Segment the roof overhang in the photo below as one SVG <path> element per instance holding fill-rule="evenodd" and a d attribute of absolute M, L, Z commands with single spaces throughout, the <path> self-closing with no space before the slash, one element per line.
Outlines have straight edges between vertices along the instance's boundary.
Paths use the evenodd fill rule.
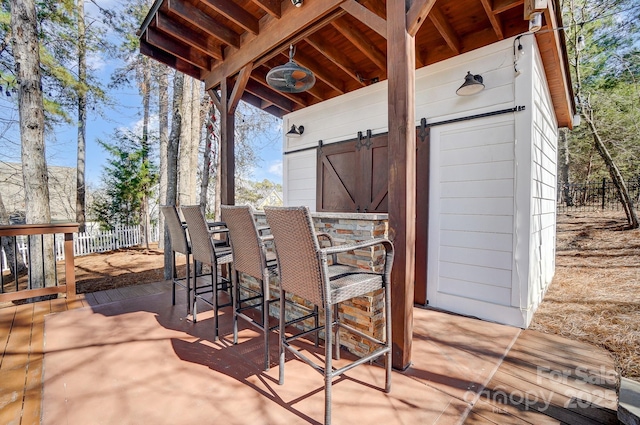
<path fill-rule="evenodd" d="M 140 29 L 140 49 L 142 53 L 204 82 L 207 90 L 217 89 L 224 79 L 239 80 L 244 88 L 235 94 L 243 100 L 274 115 L 279 116 L 386 79 L 387 75 L 386 0 L 305 0 L 302 7 L 294 7 L 290 0 L 156 0 Z M 407 12 L 407 27 L 415 39 L 417 69 L 526 32 L 529 23 L 524 18 L 524 0 L 412 0 Z M 563 30 L 556 30 L 562 26 L 559 0 L 549 0 L 543 15 L 543 27 L 536 35 L 558 123 L 562 127 L 571 127 L 575 108 Z M 312 70 L 317 79 L 316 85 L 305 93 L 282 93 L 271 88 L 264 79 L 270 68 L 286 62 L 290 43 L 296 46 L 295 61 L 301 65 Z"/>

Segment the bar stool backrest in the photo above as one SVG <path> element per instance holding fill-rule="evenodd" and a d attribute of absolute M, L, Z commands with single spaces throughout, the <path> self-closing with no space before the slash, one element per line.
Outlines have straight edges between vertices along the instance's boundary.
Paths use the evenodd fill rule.
<path fill-rule="evenodd" d="M 192 254 L 194 260 L 211 265 L 216 264 L 216 258 L 214 248 L 205 218 L 199 205 L 181 206 L 181 212 L 185 219 L 191 242 Z"/>
<path fill-rule="evenodd" d="M 279 273 L 281 286 L 285 291 L 293 293 L 317 305 L 324 305 L 324 285 L 322 269 L 319 254 L 320 249 L 308 207 L 265 207 L 266 218 L 274 238 L 279 267 Z"/>
<path fill-rule="evenodd" d="M 190 252 L 189 244 L 187 238 L 186 232 L 183 226 L 175 206 L 161 206 L 160 208 L 165 218 L 165 223 L 169 232 L 169 236 L 171 241 L 171 250 L 186 255 Z"/>
<path fill-rule="evenodd" d="M 229 230 L 230 241 L 232 249 L 234 262 L 234 267 L 237 272 L 241 272 L 260 280 L 263 278 L 263 272 L 266 267 L 266 260 L 263 248 L 263 244 L 259 236 L 254 219 L 253 210 L 250 206 L 237 206 L 221 205 L 221 218 Z"/>

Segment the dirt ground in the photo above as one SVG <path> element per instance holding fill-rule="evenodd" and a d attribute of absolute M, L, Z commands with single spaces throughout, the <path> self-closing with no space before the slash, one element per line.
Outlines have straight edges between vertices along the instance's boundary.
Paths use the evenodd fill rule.
<path fill-rule="evenodd" d="M 547 333 L 551 333 L 601 346 L 613 354 L 620 375 L 640 381 L 640 230 L 625 230 L 626 220 L 623 213 L 609 213 L 570 213 L 558 215 L 556 270 L 554 278 L 541 305 L 534 316 L 531 328 Z"/>
<path fill-rule="evenodd" d="M 138 248 L 131 248 L 80 257 L 76 257 L 75 261 L 77 293 L 86 293 L 115 288 L 138 284 L 163 281 L 164 253 L 153 244 L 149 250 Z M 185 257 L 177 254 L 178 274 L 184 274 Z"/>
<path fill-rule="evenodd" d="M 613 353 L 620 373 L 632 379 L 640 380 L 640 230 L 624 230 L 625 219 L 623 213 L 576 213 L 558 215 L 556 274 L 543 302 L 534 316 L 531 328 L 547 333 L 551 333 L 601 346 Z M 163 253 L 155 248 L 150 250 L 130 249 L 76 258 L 77 293 L 90 292 L 117 287 L 163 280 Z M 184 257 L 178 256 L 180 262 L 184 263 Z"/>

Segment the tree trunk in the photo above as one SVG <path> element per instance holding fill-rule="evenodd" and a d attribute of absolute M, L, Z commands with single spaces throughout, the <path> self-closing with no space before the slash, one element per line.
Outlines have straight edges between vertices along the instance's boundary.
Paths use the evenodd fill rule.
<path fill-rule="evenodd" d="M 182 120 L 180 138 L 180 146 L 178 162 L 178 205 L 192 205 L 195 201 L 191 195 L 193 190 L 190 188 L 191 160 L 192 138 L 191 132 L 193 99 L 191 87 L 192 87 L 192 78 L 188 76 L 184 76 L 182 91 L 181 114 Z"/>
<path fill-rule="evenodd" d="M 596 149 L 599 153 L 608 168 L 610 176 L 617 190 L 619 199 L 623 206 L 628 222 L 630 228 L 634 229 L 638 228 L 640 224 L 635 210 L 633 206 L 633 201 L 630 196 L 625 182 L 617 166 L 614 162 L 608 150 L 599 135 L 591 116 L 586 116 L 589 114 L 583 114 L 593 136 Z"/>
<path fill-rule="evenodd" d="M 221 214 L 221 177 L 222 169 L 219 152 L 220 152 L 220 137 L 216 141 L 215 148 L 217 153 L 216 158 L 215 165 L 216 169 L 215 186 L 215 209 L 214 214 L 216 220 L 220 220 Z"/>
<path fill-rule="evenodd" d="M 569 167 L 570 161 L 568 140 L 567 133 L 568 129 L 560 129 L 559 158 L 559 174 L 558 178 L 561 186 L 561 194 L 562 198 L 560 202 L 564 202 L 568 206 L 573 206 L 573 201 L 570 190 Z"/>
<path fill-rule="evenodd" d="M 87 80 L 86 57 L 86 33 L 84 7 L 84 0 L 77 0 L 76 11 L 77 16 L 78 44 L 78 88 L 77 92 L 78 100 L 78 128 L 77 145 L 76 198 L 76 220 L 79 224 L 79 232 L 86 232 L 86 227 L 85 223 L 86 219 L 85 213 L 86 203 L 85 169 L 86 141 L 87 98 L 86 89 Z"/>
<path fill-rule="evenodd" d="M 167 177 L 166 198 L 166 205 L 176 205 L 177 197 L 178 167 L 178 157 L 180 142 L 180 138 L 182 123 L 182 106 L 184 79 L 184 74 L 176 71 L 174 79 L 172 112 L 173 110 L 171 133 L 168 140 L 167 151 L 167 162 L 166 173 Z M 171 260 L 172 252 L 168 229 L 164 227 L 164 277 L 167 281 L 172 278 L 171 271 Z"/>
<path fill-rule="evenodd" d="M 2 237 L 1 248 L 4 250 L 10 272 L 13 277 L 24 274 L 26 271 L 26 265 L 22 256 L 18 253 L 16 253 L 15 245 L 12 237 Z M 6 211 L 3 201 L 1 192 L 0 195 L 0 225 L 10 225 L 10 218 Z"/>
<path fill-rule="evenodd" d="M 143 80 L 141 89 L 143 98 L 143 121 L 142 136 L 143 158 L 143 163 L 148 163 L 149 159 L 149 146 L 148 133 L 150 110 L 151 70 L 151 64 L 149 58 L 143 57 Z M 150 221 L 148 187 L 143 187 L 144 193 L 141 205 L 141 244 L 147 249 L 149 249 L 150 229 Z"/>
<path fill-rule="evenodd" d="M 200 146 L 202 139 L 202 110 L 201 101 L 202 97 L 201 82 L 195 79 L 191 79 L 192 83 L 191 90 L 192 88 L 191 123 L 191 148 L 189 152 L 190 156 L 189 161 L 190 159 L 189 187 L 192 203 L 195 204 L 199 202 L 197 195 L 197 188 L 198 162 L 200 150 Z"/>
<path fill-rule="evenodd" d="M 201 178 L 200 199 L 200 205 L 203 211 L 207 212 L 207 204 L 212 161 L 211 160 L 211 152 L 215 137 L 215 108 L 212 102 L 209 100 L 205 128 L 206 133 L 205 138 L 205 144 L 203 158 L 203 170 Z M 215 214 L 215 207 L 214 209 L 214 216 Z"/>
<path fill-rule="evenodd" d="M 168 68 L 163 65 L 159 66 L 160 71 L 158 88 L 159 110 L 159 141 L 160 145 L 159 184 L 159 201 L 160 205 L 167 205 L 167 154 L 169 134 L 169 125 L 168 121 L 169 117 L 168 88 Z M 158 220 L 158 229 L 164 229 L 164 216 L 159 213 Z M 164 238 L 159 236 L 159 249 L 164 249 Z"/>
<path fill-rule="evenodd" d="M 624 180 L 619 170 L 604 143 L 598 133 L 596 125 L 593 118 L 593 109 L 588 97 L 584 97 L 582 91 L 581 64 L 581 54 L 579 49 L 575 49 L 575 72 L 577 84 L 576 96 L 577 102 L 581 109 L 581 115 L 585 120 L 592 134 L 595 146 L 595 148 L 603 159 L 618 193 L 618 197 L 623 206 L 628 222 L 630 228 L 634 229 L 639 227 L 638 219 L 633 206 L 633 201 L 630 197 Z M 573 3 L 571 5 L 571 13 L 572 21 L 575 22 L 575 11 Z"/>
<path fill-rule="evenodd" d="M 44 114 L 41 84 L 39 45 L 37 27 L 36 7 L 33 0 L 11 0 L 11 24 L 13 53 L 15 61 L 15 75 L 19 83 L 18 98 L 19 119 L 20 119 L 21 154 L 25 195 L 26 224 L 51 223 L 49 200 L 48 180 L 44 138 Z M 30 237 L 30 258 L 29 281 L 31 289 L 56 285 L 55 274 L 55 258 L 53 250 L 53 237 Z"/>

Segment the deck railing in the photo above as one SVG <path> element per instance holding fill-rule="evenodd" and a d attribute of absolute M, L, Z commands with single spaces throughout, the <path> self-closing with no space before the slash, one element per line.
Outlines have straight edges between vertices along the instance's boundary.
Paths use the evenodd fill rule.
<path fill-rule="evenodd" d="M 78 229 L 78 223 L 66 223 L 62 224 L 37 224 L 0 226 L 0 237 L 3 241 L 3 246 L 8 242 L 13 247 L 14 269 L 13 278 L 9 280 L 3 271 L 0 275 L 0 302 L 14 301 L 62 293 L 66 293 L 67 300 L 73 300 L 76 296 L 74 253 L 74 246 L 73 242 L 74 234 Z M 63 245 L 64 259 L 64 283 L 61 283 L 58 277 L 58 265 L 56 261 L 55 242 L 45 243 L 45 235 L 56 235 L 63 234 L 64 241 Z M 26 274 L 21 277 L 18 269 L 20 252 L 16 240 L 21 237 L 27 237 Z M 47 281 L 45 260 L 50 253 L 53 260 L 52 266 L 54 271 L 53 282 Z M 36 270 L 44 272 L 39 282 L 35 282 L 33 276 Z M 38 252 L 30 256 L 31 244 L 39 245 Z M 50 245 L 53 252 L 46 252 L 46 245 Z M 39 259 L 39 264 L 33 263 Z"/>
<path fill-rule="evenodd" d="M 140 245 L 140 226 L 117 226 L 112 230 L 107 230 L 95 229 L 85 232 L 78 232 L 74 233 L 74 256 L 77 257 L 132 247 Z M 19 236 L 15 238 L 16 249 L 20 254 L 24 263 L 27 263 L 27 236 Z M 64 260 L 64 238 L 62 234 L 55 234 L 56 260 Z M 7 271 L 10 269 L 4 247 L 0 247 L 0 271 Z M 158 226 L 152 226 L 150 234 L 150 242 L 158 242 Z"/>

